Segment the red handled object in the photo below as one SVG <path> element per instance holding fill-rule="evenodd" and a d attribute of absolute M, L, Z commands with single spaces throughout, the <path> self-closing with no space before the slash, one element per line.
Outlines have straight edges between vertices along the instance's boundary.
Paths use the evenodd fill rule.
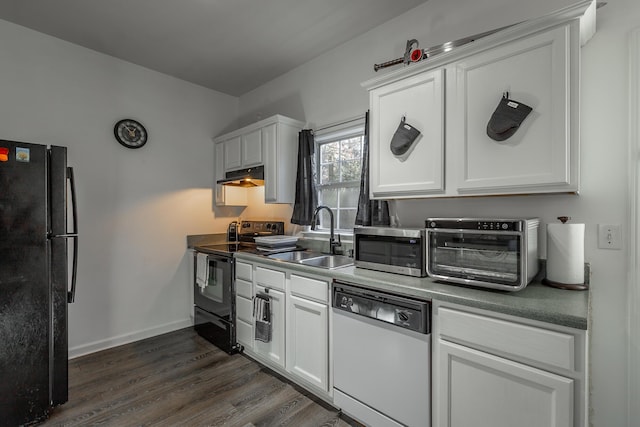
<path fill-rule="evenodd" d="M 455 48 L 474 41 L 478 39 L 492 34 L 517 24 L 513 24 L 499 28 L 445 43 L 425 49 L 418 49 L 418 43 L 416 39 L 408 40 L 404 56 L 393 60 L 378 64 L 374 64 L 374 71 L 378 71 L 379 69 L 403 63 L 408 64 L 412 62 L 417 62 L 423 59 L 429 58 L 435 55 L 447 52 Z"/>

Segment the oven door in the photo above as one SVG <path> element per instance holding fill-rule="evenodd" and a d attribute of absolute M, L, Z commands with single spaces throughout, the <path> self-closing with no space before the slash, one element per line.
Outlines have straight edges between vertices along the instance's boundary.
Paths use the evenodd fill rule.
<path fill-rule="evenodd" d="M 449 230 L 437 229 L 428 231 L 428 244 L 427 271 L 430 276 L 458 283 L 500 288 L 512 287 L 518 288 L 526 284 L 525 259 L 523 259 L 523 237 L 521 233 Z"/>
<path fill-rule="evenodd" d="M 220 256 L 209 254 L 207 263 L 208 269 L 208 281 L 205 287 L 201 287 L 194 281 L 194 302 L 196 306 L 227 321 L 232 322 L 234 315 L 233 311 L 234 285 L 234 259 L 231 257 Z"/>

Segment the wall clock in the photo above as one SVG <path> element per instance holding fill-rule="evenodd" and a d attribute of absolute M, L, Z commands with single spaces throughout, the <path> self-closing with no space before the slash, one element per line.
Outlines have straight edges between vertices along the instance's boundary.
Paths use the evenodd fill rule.
<path fill-rule="evenodd" d="M 124 119 L 117 122 L 114 127 L 114 136 L 119 143 L 125 147 L 133 149 L 140 148 L 145 145 L 148 139 L 148 134 L 144 126 L 136 120 L 130 119 Z"/>

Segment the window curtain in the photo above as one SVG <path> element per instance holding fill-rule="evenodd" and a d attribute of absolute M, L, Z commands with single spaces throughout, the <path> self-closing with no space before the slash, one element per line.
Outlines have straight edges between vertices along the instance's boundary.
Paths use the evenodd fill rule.
<path fill-rule="evenodd" d="M 370 200 L 369 193 L 369 111 L 365 116 L 365 126 L 363 142 L 363 149 L 360 190 L 358 205 L 355 224 L 364 226 L 381 225 L 390 225 L 390 219 L 388 202 L 384 200 Z"/>
<path fill-rule="evenodd" d="M 315 146 L 314 136 L 312 130 L 304 129 L 299 132 L 299 139 L 295 203 L 291 219 L 291 223 L 301 225 L 311 225 L 313 213 L 318 204 L 316 186 L 316 176 L 314 160 Z"/>

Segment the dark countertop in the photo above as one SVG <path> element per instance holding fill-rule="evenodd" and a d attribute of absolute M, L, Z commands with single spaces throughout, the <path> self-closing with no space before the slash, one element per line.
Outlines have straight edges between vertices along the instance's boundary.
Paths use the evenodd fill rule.
<path fill-rule="evenodd" d="M 521 291 L 511 292 L 472 288 L 442 283 L 429 278 L 419 278 L 363 269 L 352 266 L 331 270 L 268 258 L 261 255 L 240 252 L 235 254 L 236 258 L 281 268 L 367 286 L 373 289 L 381 290 L 426 300 L 435 299 L 520 317 L 584 330 L 588 329 L 589 305 L 589 291 L 572 291 L 553 288 L 534 281 Z"/>
<path fill-rule="evenodd" d="M 187 235 L 187 249 L 193 249 L 197 246 L 215 244 L 225 243 L 227 241 L 227 237 L 226 233 L 217 233 L 215 234 Z"/>

